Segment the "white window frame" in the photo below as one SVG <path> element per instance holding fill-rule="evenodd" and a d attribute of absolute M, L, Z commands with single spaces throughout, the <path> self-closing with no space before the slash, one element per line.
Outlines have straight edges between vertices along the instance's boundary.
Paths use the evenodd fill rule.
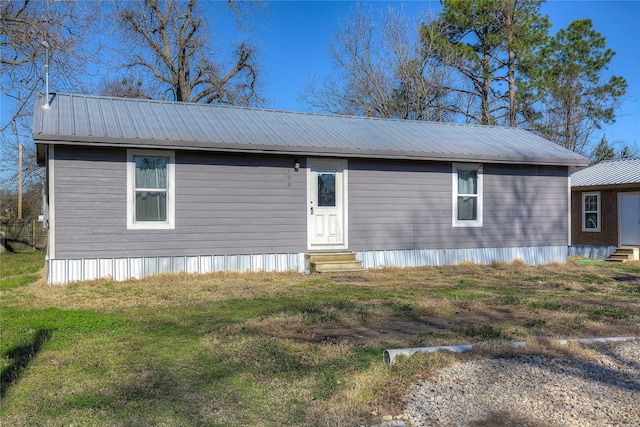
<path fill-rule="evenodd" d="M 582 192 L 582 232 L 601 232 L 601 193 L 598 191 L 593 191 L 591 192 Z M 588 212 L 586 209 L 586 198 L 589 196 L 597 196 L 597 210 L 595 211 L 589 210 Z M 596 228 L 587 228 L 586 225 L 587 224 L 586 217 L 587 213 L 596 213 L 597 217 L 597 221 Z"/>
<path fill-rule="evenodd" d="M 452 168 L 452 227 L 483 227 L 483 164 L 453 163 Z M 477 171 L 477 195 L 468 195 L 466 196 L 477 197 L 477 218 L 474 220 L 458 220 L 458 194 L 458 170 L 473 170 Z"/>
<path fill-rule="evenodd" d="M 175 229 L 175 152 L 162 150 L 149 150 L 127 149 L 127 229 Z M 136 192 L 135 185 L 135 167 L 134 156 L 167 157 L 167 217 L 166 221 L 135 221 L 135 196 Z"/>

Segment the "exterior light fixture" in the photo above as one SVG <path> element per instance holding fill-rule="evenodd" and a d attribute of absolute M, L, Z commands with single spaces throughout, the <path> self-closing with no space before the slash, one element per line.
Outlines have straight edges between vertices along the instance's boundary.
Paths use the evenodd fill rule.
<path fill-rule="evenodd" d="M 298 172 L 300 167 L 300 161 L 296 158 L 294 161 L 294 171 Z"/>

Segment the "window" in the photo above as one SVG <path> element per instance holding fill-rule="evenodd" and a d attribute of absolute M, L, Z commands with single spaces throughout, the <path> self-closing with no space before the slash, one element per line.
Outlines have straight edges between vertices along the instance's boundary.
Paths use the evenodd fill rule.
<path fill-rule="evenodd" d="M 582 231 L 599 232 L 600 230 L 600 192 L 592 192 L 590 193 L 582 193 L 582 210 L 583 212 Z"/>
<path fill-rule="evenodd" d="M 481 227 L 483 224 L 483 168 L 481 164 L 453 164 L 452 173 L 453 194 L 452 225 L 455 227 Z"/>
<path fill-rule="evenodd" d="M 336 178 L 336 173 L 318 173 L 318 178 L 317 182 L 318 186 L 318 190 L 317 205 L 321 207 L 336 207 L 336 190 L 335 186 Z"/>
<path fill-rule="evenodd" d="M 175 196 L 174 169 L 175 157 L 174 152 L 170 151 L 129 150 L 127 168 L 128 195 L 127 206 L 128 229 L 174 229 L 174 224 Z"/>

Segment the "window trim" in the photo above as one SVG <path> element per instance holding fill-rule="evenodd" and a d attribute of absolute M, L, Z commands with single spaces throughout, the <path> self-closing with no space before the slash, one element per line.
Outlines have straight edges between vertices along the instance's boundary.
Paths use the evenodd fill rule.
<path fill-rule="evenodd" d="M 151 150 L 127 149 L 127 229 L 175 229 L 175 152 L 166 150 Z M 135 221 L 135 167 L 134 156 L 138 156 L 163 157 L 167 158 L 167 221 Z"/>
<path fill-rule="evenodd" d="M 483 164 L 459 163 L 452 163 L 452 227 L 483 227 Z M 458 170 L 473 170 L 477 171 L 477 218 L 474 220 L 459 220 L 457 215 L 458 211 Z"/>
<path fill-rule="evenodd" d="M 582 192 L 582 232 L 601 232 L 601 191 L 591 191 L 589 192 Z M 586 211 L 586 200 L 587 196 L 597 196 L 597 211 Z M 586 213 L 596 213 L 597 217 L 597 221 L 596 228 L 586 228 Z"/>

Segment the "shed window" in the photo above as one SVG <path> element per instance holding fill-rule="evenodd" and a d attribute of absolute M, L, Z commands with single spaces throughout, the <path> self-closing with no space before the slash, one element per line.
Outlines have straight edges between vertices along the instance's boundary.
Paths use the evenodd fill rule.
<path fill-rule="evenodd" d="M 481 227 L 483 224 L 483 169 L 481 164 L 454 164 L 453 167 L 452 179 L 453 189 L 452 193 L 453 197 L 452 202 L 452 225 L 455 227 Z"/>
<path fill-rule="evenodd" d="M 174 152 L 128 150 L 128 200 L 127 204 L 128 218 L 128 229 L 149 229 L 174 228 Z"/>
<path fill-rule="evenodd" d="M 600 220 L 601 216 L 601 212 L 600 208 L 601 204 L 600 199 L 600 192 L 591 192 L 589 193 L 582 193 L 583 221 L 582 231 L 599 232 L 601 223 Z"/>

